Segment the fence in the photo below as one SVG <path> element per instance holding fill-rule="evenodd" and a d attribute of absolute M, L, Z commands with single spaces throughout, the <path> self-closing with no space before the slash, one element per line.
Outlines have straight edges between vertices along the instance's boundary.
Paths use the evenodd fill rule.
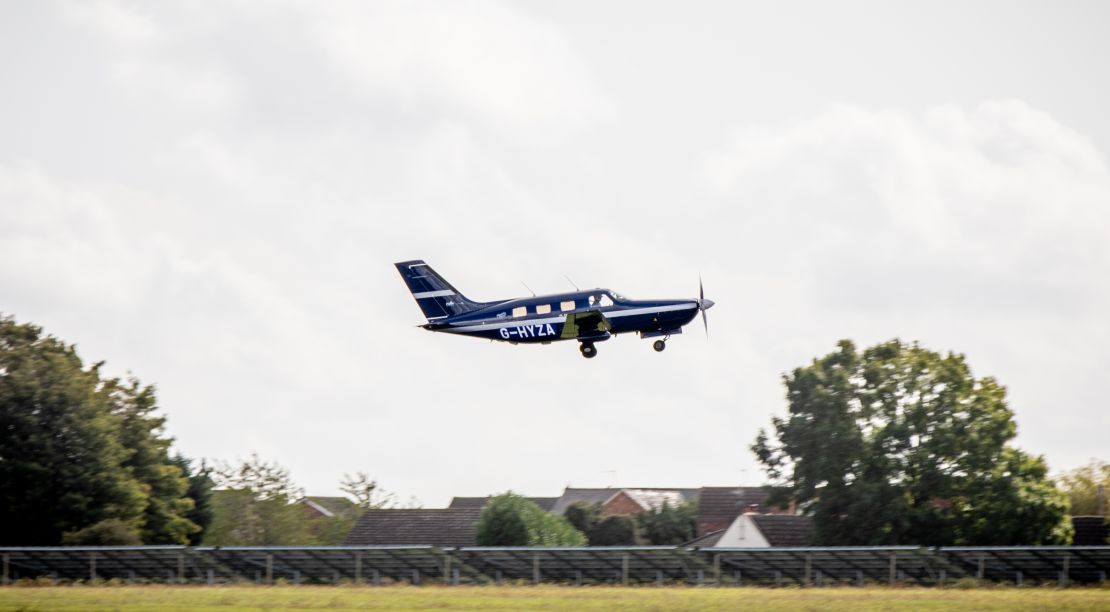
<path fill-rule="evenodd" d="M 489 584 L 514 583 L 613 584 L 776 585 L 895 584 L 941 585 L 965 578 L 1020 584 L 1088 584 L 1105 582 L 1110 566 L 1110 546 L 1076 547 L 896 547 L 722 548 L 645 547 L 480 547 L 442 548 L 430 546 L 306 547 L 219 547 L 139 546 L 127 547 L 0 547 L 4 585 L 23 579 L 49 578 L 67 581 L 116 580 L 134 582 L 211 584 L 235 582 L 313 584 L 363 583 L 377 585 L 391 583 Z"/>

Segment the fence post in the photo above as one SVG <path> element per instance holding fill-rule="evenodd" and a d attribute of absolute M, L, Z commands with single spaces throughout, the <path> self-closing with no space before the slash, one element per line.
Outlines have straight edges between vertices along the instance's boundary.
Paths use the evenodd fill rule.
<path fill-rule="evenodd" d="M 980 555 L 978 562 L 977 579 L 982 580 L 985 576 L 985 566 L 986 560 L 985 555 Z"/>
<path fill-rule="evenodd" d="M 450 555 L 444 555 L 444 565 L 443 572 L 444 582 L 450 584 L 451 568 L 451 559 Z"/>
<path fill-rule="evenodd" d="M 538 553 L 533 554 L 533 584 L 538 585 L 540 582 L 541 577 L 540 570 L 540 559 Z"/>
<path fill-rule="evenodd" d="M 177 561 L 178 575 L 178 583 L 185 583 L 185 562 L 184 553 L 178 553 Z"/>
<path fill-rule="evenodd" d="M 89 577 L 90 581 L 95 581 L 97 577 L 96 572 L 96 552 L 89 552 Z"/>
<path fill-rule="evenodd" d="M 575 586 L 582 586 L 582 574 L 580 570 L 576 570 L 575 573 Z M 500 576 L 499 574 L 499 578 L 500 580 Z"/>
<path fill-rule="evenodd" d="M 897 556 L 896 552 L 891 552 L 890 556 L 888 581 L 889 585 L 893 586 L 896 582 L 897 572 Z"/>
<path fill-rule="evenodd" d="M 1021 570 L 1017 570 L 1015 580 L 1016 586 L 1022 586 L 1023 582 L 1023 575 Z"/>
<path fill-rule="evenodd" d="M 358 585 L 362 583 L 362 551 L 356 551 L 355 556 L 355 581 Z"/>
<path fill-rule="evenodd" d="M 453 586 L 458 586 L 460 581 L 460 569 L 454 569 L 452 578 Z"/>
<path fill-rule="evenodd" d="M 214 572 L 212 569 L 208 569 L 207 572 L 207 584 L 209 585 L 213 585 L 214 583 Z"/>
<path fill-rule="evenodd" d="M 812 553 L 806 553 L 804 560 L 804 577 L 802 586 L 805 587 L 810 586 L 812 579 Z"/>
<path fill-rule="evenodd" d="M 735 570 L 734 573 L 735 584 L 738 586 L 742 586 L 742 571 L 740 570 Z"/>
<path fill-rule="evenodd" d="M 857 586 L 861 586 L 860 587 L 864 586 L 864 575 L 862 570 L 857 570 L 856 575 L 857 575 L 857 579 L 856 580 Z"/>
<path fill-rule="evenodd" d="M 1060 575 L 1060 587 L 1067 587 L 1069 584 L 1069 579 L 1070 555 L 1065 555 L 1063 558 L 1063 569 Z"/>
<path fill-rule="evenodd" d="M 721 582 L 721 569 L 720 554 L 714 554 L 713 559 L 714 586 L 720 586 Z"/>
<path fill-rule="evenodd" d="M 781 586 L 782 582 L 782 574 L 781 570 L 776 570 L 775 573 L 775 582 L 776 586 Z"/>
<path fill-rule="evenodd" d="M 502 574 L 500 570 L 495 571 L 495 585 L 500 586 L 502 582 Z"/>
<path fill-rule="evenodd" d="M 663 572 L 660 570 L 656 570 L 656 581 L 657 585 L 661 586 L 663 583 Z"/>
<path fill-rule="evenodd" d="M 273 584 L 273 554 L 266 554 L 265 575 L 265 582 L 268 586 Z"/>
<path fill-rule="evenodd" d="M 622 586 L 627 586 L 629 581 L 629 556 L 627 553 L 623 555 L 622 562 L 622 569 L 621 580 Z"/>
<path fill-rule="evenodd" d="M 702 586 L 704 582 L 704 570 L 702 569 L 698 569 L 697 574 L 697 584 L 698 586 Z"/>
<path fill-rule="evenodd" d="M 412 580 L 412 585 L 420 585 L 420 575 L 419 571 L 414 569 L 411 574 Z"/>
<path fill-rule="evenodd" d="M 381 582 L 380 577 L 380 571 L 376 568 L 372 570 L 372 582 L 373 586 L 380 586 Z"/>
<path fill-rule="evenodd" d="M 3 554 L 2 564 L 3 584 L 6 585 L 10 584 L 10 556 L 8 552 Z"/>

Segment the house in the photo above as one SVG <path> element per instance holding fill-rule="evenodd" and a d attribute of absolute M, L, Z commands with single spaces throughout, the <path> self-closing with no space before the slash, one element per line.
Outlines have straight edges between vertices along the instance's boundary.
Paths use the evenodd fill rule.
<path fill-rule="evenodd" d="M 738 516 L 748 512 L 764 514 L 775 514 L 792 515 L 797 513 L 793 503 L 784 508 L 768 506 L 766 501 L 773 489 L 766 487 L 740 487 L 703 487 L 699 489 L 696 525 L 696 532 L 699 538 L 727 529 L 733 524 Z"/>
<path fill-rule="evenodd" d="M 683 488 L 575 488 L 567 487 L 560 497 L 556 499 L 550 510 L 553 514 L 564 515 L 569 506 L 578 503 L 600 506 L 602 516 L 634 514 L 660 508 L 665 503 L 673 507 L 692 501 L 697 501 L 699 489 Z"/>
<path fill-rule="evenodd" d="M 700 538 L 689 544 L 694 546 L 724 548 L 734 548 L 801 547 L 812 546 L 814 541 L 813 518 L 805 515 L 773 514 L 761 514 L 750 512 L 738 516 L 724 531 L 718 531 L 716 539 Z"/>
<path fill-rule="evenodd" d="M 307 496 L 297 502 L 304 507 L 310 520 L 317 518 L 330 518 L 335 517 L 346 518 L 356 516 L 361 510 L 358 505 L 345 497 L 327 496 Z"/>
<path fill-rule="evenodd" d="M 367 509 L 344 540 L 344 545 L 352 546 L 387 545 L 429 545 L 441 547 L 475 546 L 476 528 L 482 508 L 464 508 L 426 509 Z"/>

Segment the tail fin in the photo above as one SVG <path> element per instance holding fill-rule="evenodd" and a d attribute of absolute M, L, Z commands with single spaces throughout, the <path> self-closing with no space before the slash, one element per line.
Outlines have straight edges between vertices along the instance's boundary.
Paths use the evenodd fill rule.
<path fill-rule="evenodd" d="M 449 283 L 422 260 L 412 260 L 394 264 L 428 320 L 440 319 L 468 312 L 479 308 L 481 304 L 473 302 L 461 294 Z"/>

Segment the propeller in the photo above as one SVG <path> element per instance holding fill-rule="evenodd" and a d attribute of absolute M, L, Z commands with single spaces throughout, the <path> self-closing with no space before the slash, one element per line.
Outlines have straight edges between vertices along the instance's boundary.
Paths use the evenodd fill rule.
<path fill-rule="evenodd" d="M 708 330 L 707 317 L 705 311 L 714 306 L 715 302 L 704 298 L 704 288 L 701 276 L 699 275 L 699 294 L 698 305 L 703 320 L 703 324 L 706 334 L 707 339 L 708 337 Z"/>

